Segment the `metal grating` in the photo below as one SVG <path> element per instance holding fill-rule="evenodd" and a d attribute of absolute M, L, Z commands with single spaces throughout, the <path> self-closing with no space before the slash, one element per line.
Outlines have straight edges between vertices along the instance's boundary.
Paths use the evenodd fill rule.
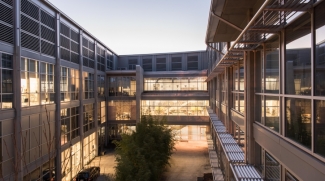
<path fill-rule="evenodd" d="M 25 16 L 26 15 L 21 15 L 21 29 L 26 31 L 37 36 L 39 36 L 39 23 L 36 21 Z"/>
<path fill-rule="evenodd" d="M 41 52 L 48 55 L 53 56 L 55 56 L 55 45 L 47 42 L 43 40 L 41 40 Z"/>
<path fill-rule="evenodd" d="M 48 28 L 42 25 L 41 28 L 41 37 L 44 39 L 54 43 L 55 39 L 55 32 L 52 30 L 51 30 Z"/>
<path fill-rule="evenodd" d="M 70 50 L 70 43 L 69 39 L 61 35 L 60 36 L 60 46 L 65 48 L 69 50 Z"/>
<path fill-rule="evenodd" d="M 32 36 L 24 32 L 21 32 L 21 43 L 22 47 L 30 49 L 38 52 L 40 51 L 39 38 Z"/>
<path fill-rule="evenodd" d="M 6 42 L 12 44 L 13 44 L 13 27 L 10 27 L 1 23 L 0 24 L 0 41 Z"/>
<path fill-rule="evenodd" d="M 76 32 L 72 30 L 70 32 L 70 38 L 74 41 L 78 43 L 79 41 L 79 34 Z"/>
<path fill-rule="evenodd" d="M 89 58 L 83 57 L 83 66 L 87 66 L 88 67 L 89 66 L 88 59 Z"/>
<path fill-rule="evenodd" d="M 71 52 L 72 51 L 76 53 L 79 53 L 79 44 L 74 42 L 75 41 L 70 41 L 71 45 L 70 43 Z"/>
<path fill-rule="evenodd" d="M 70 28 L 61 22 L 60 25 L 60 33 L 66 36 L 66 37 L 70 37 Z"/>
<path fill-rule="evenodd" d="M 187 70 L 198 70 L 198 56 L 188 56 L 187 59 Z"/>
<path fill-rule="evenodd" d="M 55 21 L 54 17 L 53 17 L 47 13 L 45 11 L 41 10 L 41 23 L 42 23 L 47 26 L 53 29 L 54 31 L 55 27 Z"/>
<path fill-rule="evenodd" d="M 79 64 L 79 54 L 78 54 L 71 52 L 71 62 L 78 64 Z"/>
<path fill-rule="evenodd" d="M 11 25 L 13 25 L 13 11 L 12 7 L 10 7 L 1 3 L 0 4 L 0 21 L 2 21 Z"/>
<path fill-rule="evenodd" d="M 27 0 L 21 0 L 21 11 L 27 15 L 39 21 L 39 8 L 35 5 L 29 1 Z"/>
<path fill-rule="evenodd" d="M 178 70 L 182 70 L 182 57 L 172 57 L 171 64 L 171 70 L 175 71 Z"/>
<path fill-rule="evenodd" d="M 3 2 L 7 4 L 8 5 L 13 6 L 13 0 L 0 0 L 0 2 Z"/>
<path fill-rule="evenodd" d="M 69 61 L 70 61 L 70 54 L 69 50 L 63 49 L 65 48 L 60 48 L 61 59 L 63 59 Z"/>
<path fill-rule="evenodd" d="M 8 43 L 13 44 L 13 33 L 14 35 L 13 26 L 13 8 L 12 6 L 13 2 L 9 0 L 5 1 L 0 1 L 0 41 L 2 41 Z M 6 4 L 3 4 L 4 3 Z"/>
<path fill-rule="evenodd" d="M 166 71 L 166 58 L 157 58 L 156 61 L 156 71 Z"/>

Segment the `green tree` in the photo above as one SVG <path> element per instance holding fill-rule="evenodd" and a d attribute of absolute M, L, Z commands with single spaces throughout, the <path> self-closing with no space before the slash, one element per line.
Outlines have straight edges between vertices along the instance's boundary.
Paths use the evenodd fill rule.
<path fill-rule="evenodd" d="M 115 141 L 116 147 L 116 156 L 117 166 L 115 167 L 116 173 L 116 180 L 121 181 L 146 181 L 159 180 L 164 172 L 166 167 L 169 166 L 169 160 L 171 156 L 174 149 L 175 141 L 174 136 L 172 130 L 165 125 L 165 118 L 160 119 L 156 117 L 148 116 L 141 116 L 141 122 L 137 124 L 136 131 L 129 134 L 123 134 L 121 142 Z"/>

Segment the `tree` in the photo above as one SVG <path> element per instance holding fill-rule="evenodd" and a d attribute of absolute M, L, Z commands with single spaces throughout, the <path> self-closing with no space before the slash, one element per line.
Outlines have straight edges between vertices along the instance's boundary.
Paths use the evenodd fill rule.
<path fill-rule="evenodd" d="M 116 156 L 117 166 L 115 167 L 116 173 L 116 180 L 121 181 L 128 181 L 133 180 L 140 181 L 155 180 L 159 180 L 164 172 L 167 165 L 169 165 L 169 160 L 171 156 L 174 149 L 175 141 L 173 133 L 171 129 L 164 125 L 165 121 L 165 118 L 160 119 L 152 117 L 151 114 L 147 116 L 141 116 L 141 122 L 137 124 L 136 131 L 129 134 L 123 134 L 121 142 L 115 141 L 116 147 Z"/>

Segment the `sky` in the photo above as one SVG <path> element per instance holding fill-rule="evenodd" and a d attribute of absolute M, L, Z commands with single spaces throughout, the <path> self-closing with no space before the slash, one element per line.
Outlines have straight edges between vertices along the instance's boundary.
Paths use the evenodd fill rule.
<path fill-rule="evenodd" d="M 119 0 L 48 0 L 55 6 L 93 35 L 112 50 L 119 55 L 161 53 L 174 52 L 206 50 L 205 39 L 210 6 L 210 0 Z"/>

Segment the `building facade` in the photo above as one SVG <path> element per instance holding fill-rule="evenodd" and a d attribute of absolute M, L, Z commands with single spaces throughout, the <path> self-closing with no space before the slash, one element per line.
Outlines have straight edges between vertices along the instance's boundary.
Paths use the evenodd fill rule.
<path fill-rule="evenodd" d="M 254 167 L 265 180 L 325 180 L 325 146 L 324 142 L 325 118 L 322 112 L 325 100 L 324 93 L 325 76 L 323 71 L 324 67 L 324 57 L 325 23 L 324 15 L 325 1 L 284 1 L 280 0 L 252 1 L 236 1 L 228 0 L 224 1 L 212 0 L 206 37 L 208 57 L 208 88 L 210 96 L 210 106 L 226 128 L 226 131 L 232 135 L 245 154 L 243 162 Z M 233 173 L 224 171 L 224 177 L 231 179 Z M 216 149 L 218 153 L 223 151 Z"/>

